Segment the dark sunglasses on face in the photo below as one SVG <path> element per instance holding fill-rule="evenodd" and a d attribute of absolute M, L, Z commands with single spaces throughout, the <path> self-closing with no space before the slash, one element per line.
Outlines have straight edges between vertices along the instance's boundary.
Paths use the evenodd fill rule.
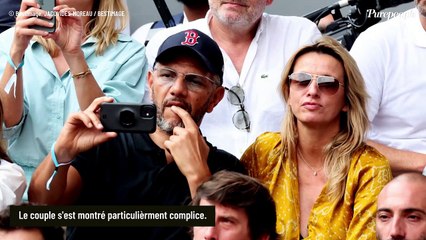
<path fill-rule="evenodd" d="M 291 81 L 291 84 L 295 87 L 300 90 L 307 88 L 312 82 L 315 75 L 317 85 L 320 92 L 321 92 L 328 95 L 335 95 L 338 90 L 340 86 L 344 86 L 343 84 L 338 81 L 338 80 L 331 76 L 325 76 L 312 74 L 301 72 L 295 72 L 288 76 Z"/>

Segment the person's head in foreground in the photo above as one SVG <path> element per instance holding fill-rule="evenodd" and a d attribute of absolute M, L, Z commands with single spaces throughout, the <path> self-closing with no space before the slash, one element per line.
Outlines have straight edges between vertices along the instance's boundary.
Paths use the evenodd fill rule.
<path fill-rule="evenodd" d="M 234 172 L 222 171 L 213 175 L 209 180 L 205 182 L 199 187 L 193 200 L 191 205 L 208 206 L 215 205 L 215 226 L 193 227 L 194 240 L 260 240 L 273 240 L 277 239 L 276 228 L 276 211 L 275 204 L 268 190 L 259 182 L 254 178 Z"/>
<path fill-rule="evenodd" d="M 64 230 L 60 227 L 29 227 L 11 226 L 11 222 L 10 209 L 8 208 L 1 212 L 0 213 L 0 239 L 3 240 L 64 240 Z"/>
<path fill-rule="evenodd" d="M 418 173 L 407 173 L 398 176 L 386 185 L 378 196 L 377 206 L 378 205 L 376 217 L 376 228 L 377 238 L 380 240 L 426 240 L 426 177 Z"/>

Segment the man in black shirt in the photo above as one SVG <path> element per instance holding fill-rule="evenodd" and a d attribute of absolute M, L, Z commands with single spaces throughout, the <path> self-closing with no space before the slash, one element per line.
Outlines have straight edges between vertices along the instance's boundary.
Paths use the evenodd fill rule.
<path fill-rule="evenodd" d="M 198 127 L 205 113 L 211 112 L 224 95 L 224 90 L 222 86 L 223 60 L 220 49 L 212 39 L 198 30 L 185 30 L 166 39 L 159 49 L 154 69 L 148 73 L 148 81 L 153 102 L 157 108 L 157 127 L 154 133 L 137 134 L 108 132 L 102 132 L 98 114 L 101 103 L 112 102 L 112 98 L 102 97 L 97 99 L 84 111 L 72 115 L 66 123 L 51 152 L 34 172 L 29 193 L 30 201 L 45 204 L 123 205 L 175 205 L 188 204 L 195 193 L 198 186 L 212 174 L 223 169 L 246 172 L 235 156 L 214 147 L 203 138 Z M 72 228 L 68 233 L 68 239 L 191 239 L 186 228 Z"/>

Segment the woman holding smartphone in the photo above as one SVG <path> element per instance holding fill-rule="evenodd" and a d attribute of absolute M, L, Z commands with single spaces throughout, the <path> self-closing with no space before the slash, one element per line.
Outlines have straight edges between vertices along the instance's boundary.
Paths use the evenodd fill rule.
<path fill-rule="evenodd" d="M 24 168 L 28 179 L 41 160 L 46 156 L 69 114 L 86 108 L 95 98 L 105 95 L 113 97 L 117 102 L 140 102 L 143 96 L 147 69 L 144 47 L 140 44 L 133 42 L 129 36 L 120 34 L 127 21 L 127 11 L 121 0 L 56 0 L 57 6 L 52 9 L 56 14 L 56 28 L 53 33 L 49 30 L 54 24 L 34 15 L 52 19 L 36 0 L 23 0 L 16 20 L 16 26 L 0 35 L 0 97 L 6 110 L 4 118 L 5 136 L 9 143 L 8 152 L 11 158 Z"/>

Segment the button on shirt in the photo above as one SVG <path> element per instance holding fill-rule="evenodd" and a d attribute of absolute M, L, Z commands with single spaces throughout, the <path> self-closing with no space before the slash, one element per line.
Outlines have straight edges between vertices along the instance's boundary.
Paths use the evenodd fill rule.
<path fill-rule="evenodd" d="M 10 128 L 5 128 L 4 133 L 9 145 L 8 152 L 12 160 L 22 166 L 29 180 L 33 171 L 48 153 L 52 144 L 56 139 L 67 118 L 70 113 L 80 111 L 72 77 L 69 70 L 59 77 L 53 61 L 50 56 L 39 43 L 32 41 L 25 52 L 25 64 L 22 69 L 24 89 L 24 114 L 19 124 Z M 143 97 L 147 70 L 145 54 L 145 48 L 141 44 L 133 42 L 129 36 L 120 35 L 117 43 L 109 47 L 102 56 L 95 56 L 96 42 L 95 38 L 90 38 L 83 43 L 82 48 L 89 67 L 94 77 L 105 94 L 114 98 L 119 102 L 141 102 Z M 8 56 L 15 29 L 11 29 L 0 35 L 0 51 Z M 7 63 L 6 57 L 0 53 L 0 74 L 2 74 Z"/>
<path fill-rule="evenodd" d="M 306 44 L 312 43 L 321 35 L 315 24 L 305 18 L 271 15 L 264 13 L 259 26 L 246 55 L 240 76 L 235 68 L 229 56 L 222 50 L 224 58 L 224 69 L 223 86 L 230 88 L 238 84 L 242 87 L 245 93 L 245 99 L 243 103 L 251 121 L 251 132 L 237 129 L 232 122 L 233 115 L 241 108 L 230 103 L 227 99 L 227 91 L 224 97 L 211 113 L 206 114 L 201 125 L 202 132 L 213 144 L 233 154 L 239 158 L 250 144 L 263 132 L 280 130 L 286 107 L 279 90 L 279 84 L 281 80 L 281 75 L 287 61 L 298 48 Z M 152 66 L 159 47 L 163 40 L 172 34 L 187 29 L 196 28 L 212 37 L 208 24 L 213 16 L 210 11 L 205 18 L 194 21 L 172 28 L 167 29 L 156 34 L 147 46 L 147 53 L 148 63 Z"/>

